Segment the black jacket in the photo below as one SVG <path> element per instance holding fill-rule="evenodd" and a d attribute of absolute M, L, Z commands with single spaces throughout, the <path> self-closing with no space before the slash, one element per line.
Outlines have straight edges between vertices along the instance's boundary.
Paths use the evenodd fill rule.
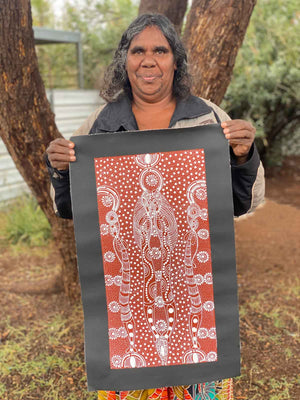
<path fill-rule="evenodd" d="M 230 152 L 231 158 L 231 165 L 232 185 L 234 209 L 234 215 L 239 216 L 246 213 L 251 208 L 252 194 L 252 189 L 256 179 L 260 161 L 258 153 L 254 143 L 249 153 L 247 162 L 241 165 L 237 165 L 235 157 L 232 151 Z M 93 124 L 89 134 L 96 134 L 102 132 L 111 132 L 133 130 L 139 130 L 131 107 L 131 103 L 127 97 L 123 97 L 116 102 L 107 104 L 97 117 Z M 171 119 L 169 128 L 173 128 L 177 122 L 188 120 L 193 120 L 199 117 L 208 117 L 200 124 L 215 123 L 220 123 L 221 119 L 216 111 L 217 107 L 210 107 L 208 102 L 194 96 L 190 96 L 187 100 L 179 100 L 173 115 Z M 70 191 L 69 171 L 58 171 L 51 166 L 49 161 L 46 157 L 46 161 L 55 195 L 55 202 L 57 209 L 57 215 L 63 218 L 71 219 L 72 215 Z"/>

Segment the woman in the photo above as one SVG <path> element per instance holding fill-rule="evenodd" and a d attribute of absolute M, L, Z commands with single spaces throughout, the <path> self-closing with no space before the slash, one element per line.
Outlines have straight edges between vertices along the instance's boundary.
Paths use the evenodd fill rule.
<path fill-rule="evenodd" d="M 253 209 L 263 200 L 264 190 L 263 170 L 254 143 L 255 129 L 250 123 L 242 120 L 231 120 L 225 112 L 211 102 L 190 95 L 190 79 L 187 69 L 187 60 L 185 51 L 170 21 L 165 16 L 148 14 L 138 17 L 123 34 L 112 63 L 108 69 L 101 95 L 108 103 L 94 112 L 78 130 L 75 134 L 94 134 L 102 132 L 111 132 L 133 130 L 162 129 L 194 126 L 213 123 L 221 123 L 225 136 L 229 141 L 231 151 L 232 183 L 235 216 L 239 216 Z M 69 163 L 76 160 L 73 142 L 63 139 L 57 139 L 51 142 L 47 150 L 48 159 L 47 163 L 50 173 L 58 215 L 64 218 L 72 218 L 68 172 Z M 174 387 L 116 393 L 117 392 L 99 392 L 99 398 L 105 399 L 109 396 L 125 398 L 171 398 L 175 396 L 179 398 L 228 399 L 232 398 L 232 380 L 228 379 L 221 381 L 181 387 Z"/>

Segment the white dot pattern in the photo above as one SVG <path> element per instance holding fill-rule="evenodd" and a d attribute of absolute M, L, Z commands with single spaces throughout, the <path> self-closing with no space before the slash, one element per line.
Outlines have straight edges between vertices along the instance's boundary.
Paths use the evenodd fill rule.
<path fill-rule="evenodd" d="M 108 187 L 107 192 L 98 193 L 98 208 L 108 311 L 108 331 L 111 368 L 132 368 L 141 366 L 150 367 L 162 365 L 162 358 L 158 352 L 167 346 L 167 365 L 176 365 L 194 362 L 212 362 L 217 360 L 217 344 L 214 309 L 209 228 L 206 185 L 195 191 L 195 201 L 198 207 L 189 208 L 194 222 L 189 225 L 187 216 L 190 203 L 186 194 L 191 183 L 197 181 L 206 182 L 205 169 L 205 155 L 202 149 L 161 153 L 153 155 L 126 156 L 95 158 L 96 188 Z M 166 245 L 173 247 L 170 260 L 154 271 L 150 261 L 149 265 L 144 263 L 141 251 L 133 232 L 133 217 L 137 202 L 145 191 L 155 191 L 156 187 L 170 206 L 176 220 L 178 236 L 176 241 L 165 236 Z M 195 235 L 200 245 L 194 256 L 191 268 L 193 275 L 188 284 L 185 256 L 188 233 L 195 228 Z M 169 257 L 164 249 L 155 244 L 143 257 L 157 264 Z M 146 275 L 151 276 L 154 283 L 149 289 L 155 300 L 150 308 L 145 296 L 144 285 Z M 192 334 L 196 338 L 199 351 L 205 357 L 186 356 L 193 348 Z M 196 289 L 201 299 L 201 305 L 191 304 Z M 149 173 L 145 174 L 145 186 L 141 187 L 140 180 L 142 172 L 149 168 Z M 190 319 L 191 311 L 200 316 L 201 326 L 197 326 L 197 319 Z M 113 191 L 117 194 L 118 201 L 114 198 Z M 163 293 L 168 293 L 165 299 Z"/>

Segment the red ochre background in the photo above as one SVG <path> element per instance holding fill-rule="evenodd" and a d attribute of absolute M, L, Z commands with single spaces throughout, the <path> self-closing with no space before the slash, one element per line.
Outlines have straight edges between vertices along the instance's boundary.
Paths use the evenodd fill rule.
<path fill-rule="evenodd" d="M 163 178 L 163 184 L 161 192 L 173 208 L 178 228 L 178 240 L 172 254 L 171 273 L 171 283 L 176 304 L 177 317 L 176 325 L 170 338 L 168 364 L 173 365 L 183 364 L 184 353 L 192 348 L 189 330 L 188 314 L 190 307 L 190 303 L 185 278 L 184 258 L 185 242 L 184 238 L 189 229 L 186 211 L 189 204 L 187 197 L 187 188 L 194 181 L 203 179 L 206 183 L 204 149 L 158 153 L 160 157 L 158 162 L 153 168 L 159 171 Z M 133 234 L 133 213 L 135 205 L 143 191 L 139 183 L 139 177 L 144 168 L 135 162 L 135 155 L 95 158 L 96 187 L 105 185 L 113 188 L 119 195 L 120 205 L 117 212 L 120 224 L 120 236 L 127 245 L 129 255 L 131 275 L 131 286 L 130 303 L 136 329 L 135 350 L 145 358 L 147 367 L 161 366 L 161 362 L 156 350 L 152 333 L 146 320 L 143 304 L 143 266 L 140 251 L 135 242 Z M 121 321 L 118 300 L 122 274 L 121 265 L 118 258 L 109 253 L 114 260 L 110 262 L 105 261 L 103 256 L 103 265 L 106 284 L 106 294 L 108 318 L 110 361 L 112 369 L 121 368 L 121 361 L 129 347 L 129 340 Z M 214 355 L 217 351 L 217 344 L 214 309 L 207 311 L 205 306 L 206 302 L 213 302 L 213 294 L 210 241 L 209 237 L 205 239 L 199 239 L 200 245 L 199 251 L 206 251 L 209 255 L 209 261 L 202 263 L 198 262 L 194 270 L 195 277 L 198 284 L 203 306 L 202 322 L 198 333 L 198 337 L 201 348 L 206 354 L 212 354 L 206 361 L 215 361 Z M 104 204 L 102 196 L 98 196 L 99 225 L 100 223 L 102 254 L 113 251 L 113 238 L 108 232 L 105 216 L 112 209 Z M 198 229 L 209 229 L 209 219 L 205 220 L 200 219 L 200 225 Z M 201 208 L 207 209 L 207 198 L 197 203 Z"/>

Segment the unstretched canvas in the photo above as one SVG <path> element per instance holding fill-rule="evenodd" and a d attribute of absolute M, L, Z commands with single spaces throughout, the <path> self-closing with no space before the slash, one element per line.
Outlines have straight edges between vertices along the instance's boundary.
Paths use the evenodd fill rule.
<path fill-rule="evenodd" d="M 123 132 L 75 137 L 77 161 L 71 166 L 72 201 L 85 322 L 85 346 L 89 389 L 94 390 L 123 390 L 192 384 L 233 376 L 239 374 L 239 343 L 232 201 L 228 144 L 218 125 L 191 128 L 140 132 Z"/>

